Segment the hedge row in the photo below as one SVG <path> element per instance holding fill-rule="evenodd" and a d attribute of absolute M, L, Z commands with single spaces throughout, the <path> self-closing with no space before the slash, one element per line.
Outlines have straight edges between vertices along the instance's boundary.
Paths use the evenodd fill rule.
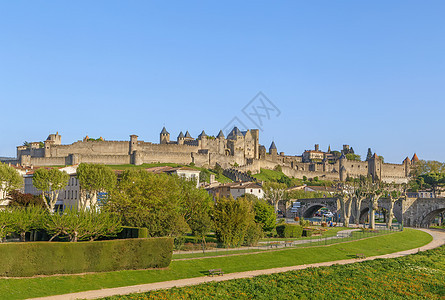
<path fill-rule="evenodd" d="M 72 243 L 66 242 L 39 242 L 17 243 L 0 244 L 0 256 L 2 261 L 0 265 L 0 276 L 17 277 L 24 277 L 38 275 L 63 274 L 73 274 L 87 272 L 98 272 L 122 270 L 154 268 L 163 268 L 168 266 L 171 261 L 173 246 L 173 238 L 163 238 L 133 239 Z"/>
<path fill-rule="evenodd" d="M 276 230 L 279 237 L 284 238 L 298 238 L 302 236 L 303 228 L 302 226 L 291 224 L 284 224 L 276 226 Z"/>

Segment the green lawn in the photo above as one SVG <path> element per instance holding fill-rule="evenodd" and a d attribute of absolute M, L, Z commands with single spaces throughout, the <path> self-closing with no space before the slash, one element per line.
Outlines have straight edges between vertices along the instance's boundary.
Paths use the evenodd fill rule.
<path fill-rule="evenodd" d="M 45 296 L 97 289 L 124 286 L 202 276 L 206 276 L 209 269 L 221 268 L 227 273 L 296 265 L 352 258 L 357 253 L 362 253 L 368 256 L 385 254 L 419 247 L 431 241 L 431 236 L 421 231 L 406 229 L 402 232 L 346 243 L 336 244 L 325 247 L 299 248 L 245 255 L 209 258 L 197 260 L 179 261 L 172 262 L 169 268 L 161 270 L 141 270 L 110 272 L 80 275 L 43 277 L 19 279 L 0 279 L 0 299 L 20 299 Z"/>
<path fill-rule="evenodd" d="M 302 240 L 307 239 L 316 239 L 320 237 L 318 236 L 313 236 L 315 237 L 311 237 L 291 238 L 275 238 L 277 237 L 269 238 L 264 238 L 259 241 L 263 242 L 284 241 Z M 329 230 L 322 232 L 322 233 L 321 237 L 329 237 L 336 236 L 339 231 L 352 229 L 354 228 L 344 227 L 333 227 L 329 228 L 326 228 Z"/>
<path fill-rule="evenodd" d="M 308 243 L 296 244 L 288 247 L 297 248 L 322 246 L 352 241 L 367 238 L 374 237 L 380 235 L 389 234 L 392 232 L 385 230 L 380 230 L 377 232 L 370 232 L 354 231 L 351 236 L 347 237 L 347 236 L 340 239 L 326 239 L 335 235 L 339 231 L 346 228 L 337 228 L 340 230 L 336 230 L 325 236 L 304 237 L 296 239 L 279 239 L 289 241 L 302 240 L 312 240 Z M 229 250 L 222 248 L 216 249 L 216 251 L 212 250 L 207 250 L 204 254 L 203 252 L 187 253 L 185 252 L 173 254 L 173 259 L 202 258 L 206 257 L 231 255 L 242 254 L 251 252 L 272 251 L 282 251 L 284 248 L 277 248 L 273 245 L 273 241 L 268 241 L 272 243 L 260 244 L 253 249 L 240 248 L 239 250 Z M 279 241 L 276 238 L 275 241 Z"/>
<path fill-rule="evenodd" d="M 445 246 L 435 249 L 403 257 L 391 259 L 381 259 L 346 265 L 334 265 L 329 267 L 311 268 L 301 270 L 227 281 L 223 282 L 214 282 L 192 286 L 155 291 L 145 293 L 111 297 L 106 299 L 257 299 L 445 299 Z"/>

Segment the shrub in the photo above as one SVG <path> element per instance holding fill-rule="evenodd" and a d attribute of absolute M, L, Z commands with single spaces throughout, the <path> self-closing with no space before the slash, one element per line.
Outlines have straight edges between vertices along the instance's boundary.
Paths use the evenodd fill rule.
<path fill-rule="evenodd" d="M 303 228 L 304 227 L 292 224 L 284 224 L 276 226 L 276 229 L 278 236 L 282 238 L 298 238 L 302 236 Z"/>
<path fill-rule="evenodd" d="M 88 272 L 96 272 L 167 267 L 170 263 L 172 254 L 173 238 L 151 238 L 147 239 L 131 239 L 73 243 L 55 242 L 37 242 L 0 244 L 0 256 L 2 260 L 0 267 L 0 276 L 24 277 L 38 275 L 63 274 L 74 274 Z"/>
<path fill-rule="evenodd" d="M 244 245 L 248 246 L 252 246 L 257 245 L 258 241 L 263 237 L 263 232 L 262 228 L 260 224 L 259 224 L 254 223 L 249 226 L 244 239 Z"/>
<path fill-rule="evenodd" d="M 310 221 L 308 220 L 303 219 L 305 218 L 301 218 L 299 221 L 299 225 L 305 227 L 310 225 Z"/>
<path fill-rule="evenodd" d="M 321 225 L 323 227 L 327 227 L 327 223 L 326 222 L 322 222 Z"/>

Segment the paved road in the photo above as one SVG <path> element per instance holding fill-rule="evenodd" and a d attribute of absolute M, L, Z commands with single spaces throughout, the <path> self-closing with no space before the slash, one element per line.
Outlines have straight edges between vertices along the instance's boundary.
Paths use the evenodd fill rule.
<path fill-rule="evenodd" d="M 201 284 L 203 283 L 215 281 L 222 281 L 234 279 L 245 278 L 268 274 L 278 273 L 303 269 L 311 267 L 330 266 L 334 264 L 341 264 L 341 265 L 354 263 L 358 261 L 357 259 L 348 259 L 335 261 L 303 265 L 251 271 L 226 274 L 224 276 L 212 277 L 200 277 L 161 282 L 123 287 L 104 289 L 54 296 L 38 298 L 33 298 L 36 299 L 54 300 L 81 299 L 93 299 L 117 295 L 123 295 L 133 293 L 138 293 L 161 289 L 166 289 L 174 287 L 178 287 Z M 404 256 L 415 253 L 436 248 L 445 244 L 445 231 L 425 229 L 418 229 L 430 234 L 433 238 L 433 241 L 423 247 L 389 254 L 365 258 L 360 260 L 373 260 L 379 258 L 394 258 Z"/>

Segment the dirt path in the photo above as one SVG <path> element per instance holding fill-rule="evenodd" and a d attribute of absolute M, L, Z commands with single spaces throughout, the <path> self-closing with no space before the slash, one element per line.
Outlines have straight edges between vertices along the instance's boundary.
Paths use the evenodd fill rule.
<path fill-rule="evenodd" d="M 250 271 L 226 274 L 224 276 L 210 277 L 200 277 L 176 280 L 130 286 L 97 290 L 62 295 L 37 298 L 33 299 L 57 300 L 78 299 L 93 299 L 117 295 L 146 292 L 151 290 L 166 289 L 174 287 L 179 287 L 200 284 L 215 281 L 223 281 L 227 280 L 252 277 L 260 275 L 271 274 L 304 269 L 311 267 L 330 266 L 334 264 L 339 264 L 344 265 L 366 260 L 373 260 L 379 258 L 394 258 L 404 256 L 411 254 L 436 248 L 445 244 L 445 231 L 422 229 L 418 229 L 430 234 L 433 238 L 433 241 L 422 247 L 384 255 L 376 256 L 358 260 L 356 259 L 351 259 L 295 266 Z"/>

